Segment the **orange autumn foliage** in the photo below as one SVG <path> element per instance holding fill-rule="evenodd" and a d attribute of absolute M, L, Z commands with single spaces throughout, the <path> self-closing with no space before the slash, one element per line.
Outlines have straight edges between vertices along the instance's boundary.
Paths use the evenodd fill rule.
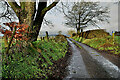
<path fill-rule="evenodd" d="M 23 40 L 27 41 L 30 39 L 26 37 L 26 34 L 29 33 L 27 30 L 29 26 L 25 24 L 21 24 L 16 22 L 12 22 L 8 23 L 2 23 L 5 25 L 9 27 L 11 29 L 9 30 L 3 27 L 3 30 L 1 24 L 0 26 L 0 32 L 5 35 L 3 36 L 7 36 L 9 39 L 13 33 L 13 31 L 15 28 L 16 27 L 17 28 L 14 36 L 14 39 L 19 40 Z M 4 31 L 4 29 L 5 29 L 5 30 Z"/>

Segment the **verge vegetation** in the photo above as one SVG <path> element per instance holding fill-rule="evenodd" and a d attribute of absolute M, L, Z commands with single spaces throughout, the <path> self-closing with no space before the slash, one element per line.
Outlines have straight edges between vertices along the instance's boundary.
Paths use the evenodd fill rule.
<path fill-rule="evenodd" d="M 80 37 L 75 36 L 71 38 L 79 42 L 81 42 L 91 47 L 102 51 L 108 51 L 113 54 L 118 55 L 120 55 L 120 47 L 119 49 L 120 44 L 119 39 L 120 41 L 120 36 L 115 36 L 114 38 L 111 36 L 106 36 L 98 38 L 84 39 L 86 38 L 81 39 L 83 38 L 81 37 Z M 81 40 L 82 40 L 83 41 L 81 41 Z"/>
<path fill-rule="evenodd" d="M 61 42 L 61 41 L 56 42 L 55 40 L 51 39 L 48 41 L 42 40 L 36 41 L 31 44 L 30 44 L 23 42 L 19 41 L 21 42 L 14 43 L 12 47 L 10 48 L 9 53 L 10 54 L 5 55 L 4 52 L 5 52 L 4 43 L 2 43 L 3 47 L 2 52 L 3 53 L 2 56 L 2 77 L 5 78 L 24 78 L 26 79 L 33 78 L 48 79 L 50 75 L 51 76 L 54 76 L 54 71 L 56 67 L 54 63 L 55 62 L 56 62 L 62 58 L 64 58 L 66 54 L 68 49 L 68 45 L 67 40 Z M 59 75 L 58 76 L 59 78 Z"/>

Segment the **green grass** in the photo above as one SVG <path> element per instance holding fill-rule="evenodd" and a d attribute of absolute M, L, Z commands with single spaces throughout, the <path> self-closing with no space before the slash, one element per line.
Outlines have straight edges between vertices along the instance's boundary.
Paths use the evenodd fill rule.
<path fill-rule="evenodd" d="M 3 44 L 3 40 L 1 39 L 0 38 L 0 43 Z M 1 44 L 1 46 L 2 46 L 2 45 Z"/>
<path fill-rule="evenodd" d="M 2 39 L 0 39 L 0 45 L 1 43 L 0 48 L 0 52 L 2 52 Z"/>
<path fill-rule="evenodd" d="M 108 50 L 112 52 L 114 54 L 118 54 L 116 55 L 120 54 L 120 51 L 118 45 L 119 47 L 119 43 L 118 40 L 120 37 L 119 36 L 115 36 L 114 40 L 112 37 L 113 36 L 106 36 L 108 37 L 99 38 L 87 39 L 82 42 L 90 46 L 99 50 L 103 50 L 108 51 Z"/>
<path fill-rule="evenodd" d="M 5 40 L 1 39 L 0 40 L 1 45 L 0 48 L 2 48 L 2 52 L 3 52 L 5 47 L 4 45 L 4 41 Z"/>
<path fill-rule="evenodd" d="M 2 76 L 5 78 L 26 78 L 24 79 L 35 78 L 46 79 L 48 78 L 48 74 L 51 75 L 52 73 L 52 69 L 56 68 L 55 67 L 53 62 L 59 60 L 61 58 L 65 57 L 65 53 L 66 55 L 68 44 L 67 46 L 67 41 L 61 42 L 56 42 L 53 40 L 48 41 L 50 42 L 46 41 L 42 41 L 38 40 L 40 41 L 33 42 L 33 44 L 36 49 L 36 50 L 32 47 L 30 45 L 27 47 L 23 47 L 22 45 L 22 51 L 20 51 L 20 47 L 15 47 L 14 45 L 14 47 L 10 49 L 9 54 L 10 52 L 9 56 L 3 55 L 2 54 L 3 59 L 2 66 Z M 38 52 L 37 49 L 40 49 L 41 51 L 41 53 Z"/>
<path fill-rule="evenodd" d="M 82 49 L 82 48 L 79 44 L 74 41 L 72 41 L 73 43 L 81 49 Z"/>
<path fill-rule="evenodd" d="M 119 55 L 120 53 L 120 48 L 119 50 L 120 41 L 119 43 L 120 39 L 120 36 L 115 36 L 113 40 L 112 36 L 105 36 L 107 37 L 97 38 L 87 39 L 83 39 L 82 43 L 89 45 L 89 46 L 94 48 L 100 50 L 110 51 L 111 53 Z M 80 38 L 78 37 L 75 39 L 75 37 L 72 38 L 74 39 L 77 41 L 79 41 Z"/>
<path fill-rule="evenodd" d="M 49 41 L 50 42 L 44 41 L 39 41 L 32 43 L 36 46 L 34 47 L 37 47 L 41 49 L 43 54 L 42 53 L 43 56 L 47 54 L 50 58 L 51 56 L 53 60 L 58 60 L 60 58 L 64 57 L 67 49 L 67 45 L 66 47 L 67 43 L 68 42 L 60 43 L 62 42 Z M 47 58 L 45 59 L 48 59 L 48 63 L 49 61 L 49 59 Z M 65 51 L 65 52 L 64 53 L 64 51 Z"/>
<path fill-rule="evenodd" d="M 79 42 L 81 41 L 82 37 L 79 37 L 75 36 L 71 38 Z"/>
<path fill-rule="evenodd" d="M 0 39 L 0 43 L 2 43 L 2 39 Z"/>

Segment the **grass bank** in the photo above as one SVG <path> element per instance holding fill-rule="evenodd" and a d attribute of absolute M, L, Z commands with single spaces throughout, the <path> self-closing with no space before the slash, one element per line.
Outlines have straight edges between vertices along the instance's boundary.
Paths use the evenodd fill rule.
<path fill-rule="evenodd" d="M 64 58 L 67 52 L 68 45 L 67 41 L 61 42 L 56 42 L 55 40 L 43 41 L 39 41 L 41 40 L 34 42 L 32 43 L 34 47 L 34 49 L 30 44 L 22 43 L 17 43 L 17 47 L 16 44 L 10 49 L 9 54 L 5 55 L 4 53 L 5 49 L 2 50 L 3 55 L 2 56 L 2 77 L 5 78 L 15 78 L 19 79 L 22 78 L 27 79 L 34 78 L 38 78 L 42 80 L 44 79 L 48 79 L 50 77 L 48 76 L 53 76 L 54 69 L 57 67 L 54 65 L 54 62 L 60 60 L 62 58 Z M 25 46 L 26 44 L 27 46 L 27 47 Z"/>
<path fill-rule="evenodd" d="M 82 40 L 82 44 L 83 43 L 93 48 L 104 51 L 108 51 L 113 54 L 118 55 L 120 55 L 120 41 L 119 43 L 120 39 L 120 36 L 115 36 L 113 40 L 112 36 L 109 36 L 98 38 L 87 39 L 83 38 L 83 40 L 82 37 L 75 37 L 77 36 L 73 37 L 73 39 L 79 42 L 81 41 L 81 38 Z"/>

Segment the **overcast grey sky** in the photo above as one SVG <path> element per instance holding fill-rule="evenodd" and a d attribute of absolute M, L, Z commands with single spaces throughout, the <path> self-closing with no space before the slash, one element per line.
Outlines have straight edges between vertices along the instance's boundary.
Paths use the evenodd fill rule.
<path fill-rule="evenodd" d="M 57 31 L 61 31 L 65 34 L 67 34 L 67 31 L 71 29 L 76 30 L 73 28 L 71 28 L 64 25 L 63 23 L 65 20 L 64 15 L 61 13 L 56 13 L 58 12 L 53 13 L 51 13 L 55 10 L 53 9 L 47 13 L 45 17 L 47 19 L 52 21 L 55 26 L 56 27 L 50 28 L 43 25 L 42 26 L 41 33 L 43 33 L 43 35 L 46 30 L 50 33 L 53 34 L 59 32 Z M 107 29 L 105 30 L 109 32 L 115 31 L 118 31 L 118 4 L 116 4 L 113 2 L 101 2 L 101 5 L 104 6 L 109 6 L 110 10 L 110 20 L 109 18 L 110 23 L 109 24 L 107 23 L 101 23 L 97 24 L 103 29 Z M 85 29 L 84 30 L 84 31 L 93 29 L 97 29 L 96 28 L 95 26 L 89 26 Z M 60 4 L 61 3 L 57 4 L 60 5 Z"/>
<path fill-rule="evenodd" d="M 64 15 L 63 14 L 58 12 L 53 8 L 53 9 L 48 12 L 47 13 L 45 16 L 46 19 L 52 21 L 54 25 L 54 27 L 50 27 L 42 25 L 42 27 L 40 31 L 40 32 L 42 35 L 46 33 L 44 32 L 47 31 L 50 33 L 48 34 L 54 34 L 59 32 L 57 31 L 62 31 L 63 34 L 67 34 L 68 30 L 73 29 L 74 30 L 76 29 L 68 27 L 63 24 L 65 20 Z M 98 24 L 102 29 L 107 29 L 105 30 L 109 32 L 114 31 L 118 31 L 118 4 L 113 3 L 115 2 L 109 2 L 112 1 L 116 1 L 114 0 L 106 0 L 106 2 L 101 2 L 101 5 L 104 6 L 109 6 L 110 10 L 110 18 L 111 16 L 110 20 L 110 24 L 106 23 L 102 23 Z M 97 28 L 93 26 L 92 27 L 90 26 L 88 27 L 84 30 L 84 31 L 92 29 L 93 29 Z M 58 7 L 60 5 L 60 1 L 57 5 Z M 5 21 L 1 20 L 0 19 L 0 23 L 2 21 L 3 22 Z M 0 13 L 2 10 L 1 8 L 0 8 Z M 92 1 L 94 1 L 92 0 L 90 0 Z M 97 0 L 94 0 L 95 1 Z M 0 6 L 1 7 L 3 6 Z"/>

